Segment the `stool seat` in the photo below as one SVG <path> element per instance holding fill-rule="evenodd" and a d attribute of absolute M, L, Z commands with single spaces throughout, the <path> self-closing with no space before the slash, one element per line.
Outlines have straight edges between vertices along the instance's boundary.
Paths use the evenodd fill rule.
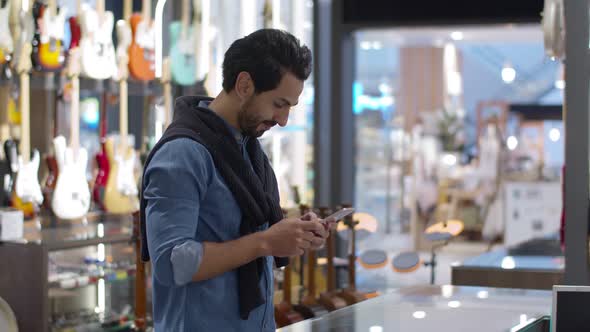
<path fill-rule="evenodd" d="M 359 259 L 361 266 L 367 269 L 376 269 L 381 268 L 387 265 L 387 255 L 385 251 L 377 249 L 372 249 L 374 250 L 369 250 L 362 253 Z"/>
<path fill-rule="evenodd" d="M 424 236 L 427 240 L 431 242 L 446 241 L 450 240 L 453 236 L 453 235 L 449 233 L 437 232 L 433 232 L 431 233 L 426 233 Z"/>
<path fill-rule="evenodd" d="M 394 257 L 392 261 L 392 267 L 395 272 L 403 273 L 407 273 L 412 272 L 416 270 L 420 267 L 421 263 L 421 259 L 416 252 L 403 252 Z"/>
<path fill-rule="evenodd" d="M 453 236 L 457 236 L 463 231 L 464 227 L 464 223 L 459 220 L 449 220 L 445 222 L 439 222 L 432 225 L 428 227 L 425 231 L 425 233 L 449 233 Z"/>

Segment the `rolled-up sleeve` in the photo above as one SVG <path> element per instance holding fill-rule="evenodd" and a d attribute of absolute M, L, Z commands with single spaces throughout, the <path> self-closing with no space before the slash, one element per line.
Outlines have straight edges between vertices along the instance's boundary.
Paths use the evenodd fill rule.
<path fill-rule="evenodd" d="M 206 149 L 200 144 L 188 138 L 179 138 L 164 144 L 154 155 L 145 172 L 145 186 L 143 195 L 147 202 L 146 209 L 146 228 L 149 252 L 152 261 L 154 277 L 163 285 L 171 287 L 176 286 L 182 286 L 190 282 L 193 276 L 197 271 L 201 261 L 203 250 L 201 243 L 195 240 L 197 230 L 200 204 L 208 187 L 214 166 L 210 156 Z"/>

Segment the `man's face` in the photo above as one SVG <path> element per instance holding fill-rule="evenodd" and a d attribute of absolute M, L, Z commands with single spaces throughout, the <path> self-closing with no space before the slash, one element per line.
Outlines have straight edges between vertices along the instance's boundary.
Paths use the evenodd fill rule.
<path fill-rule="evenodd" d="M 290 108 L 297 104 L 303 89 L 303 81 L 299 80 L 292 73 L 287 72 L 282 78 L 276 89 L 257 94 L 253 94 L 242 103 L 238 116 L 238 124 L 243 134 L 248 136 L 259 137 L 267 131 L 277 124 L 283 127 L 287 124 Z"/>

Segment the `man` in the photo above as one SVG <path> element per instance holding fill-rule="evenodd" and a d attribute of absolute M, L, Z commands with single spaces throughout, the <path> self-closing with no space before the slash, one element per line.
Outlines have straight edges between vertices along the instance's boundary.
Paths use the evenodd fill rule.
<path fill-rule="evenodd" d="M 257 138 L 275 125 L 286 126 L 291 107 L 297 104 L 305 82 L 311 71 L 312 56 L 310 50 L 289 33 L 271 29 L 263 29 L 235 41 L 226 52 L 223 64 L 223 90 L 215 99 L 191 96 L 180 97 L 176 101 L 173 121 L 146 161 L 142 187 L 142 254 L 145 261 L 151 258 L 153 274 L 153 315 L 156 331 L 275 331 L 272 266 L 285 266 L 285 257 L 303 254 L 304 250 L 315 250 L 323 246 L 328 233 L 314 214 L 310 213 L 301 218 L 282 219 L 276 179 Z"/>

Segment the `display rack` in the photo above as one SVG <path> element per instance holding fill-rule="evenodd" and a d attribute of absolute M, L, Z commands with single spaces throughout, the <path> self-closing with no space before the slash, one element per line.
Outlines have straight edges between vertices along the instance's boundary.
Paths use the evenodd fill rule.
<path fill-rule="evenodd" d="M 80 289 L 100 283 L 108 287 L 135 279 L 135 267 L 132 237 L 132 215 L 109 215 L 94 213 L 83 219 L 69 222 L 52 220 L 45 217 L 25 222 L 24 238 L 19 241 L 0 243 L 0 268 L 3 272 L 0 276 L 0 295 L 12 308 L 17 318 L 20 331 L 46 331 L 55 330 L 58 324 L 51 309 L 53 299 L 67 296 Z M 74 267 L 80 258 L 67 250 L 96 246 L 101 244 L 108 248 L 119 244 L 119 250 L 113 250 L 110 259 L 98 261 L 98 268 L 91 273 L 83 273 L 73 274 L 71 278 L 63 278 L 59 280 L 49 280 L 50 256 L 58 254 L 61 261 L 72 261 Z M 133 295 L 134 286 L 130 281 L 123 286 Z M 110 297 L 124 296 L 113 290 Z M 124 264 L 116 264 L 124 256 Z M 76 302 L 81 299 L 76 297 Z"/>

